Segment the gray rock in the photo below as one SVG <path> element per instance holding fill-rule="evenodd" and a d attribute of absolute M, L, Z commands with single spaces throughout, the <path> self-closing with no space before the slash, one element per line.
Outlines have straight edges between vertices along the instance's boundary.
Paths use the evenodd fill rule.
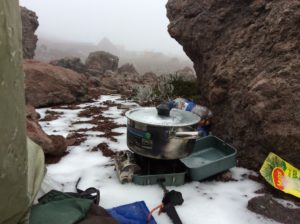
<path fill-rule="evenodd" d="M 35 36 L 35 32 L 39 25 L 38 18 L 35 12 L 31 11 L 24 7 L 21 7 L 22 30 L 22 35 L 23 53 L 23 57 L 27 59 L 31 59 L 34 57 L 35 53 L 36 46 L 38 39 L 36 35 Z"/>
<path fill-rule="evenodd" d="M 98 52 L 94 52 L 90 53 L 86 61 L 86 66 L 89 72 L 90 72 L 94 75 L 98 75 L 102 74 L 106 71 L 110 70 L 112 71 L 116 71 L 118 68 L 119 59 L 118 57 L 107 52 L 101 51 L 96 51 Z"/>
<path fill-rule="evenodd" d="M 57 60 L 51 61 L 50 64 L 57 66 L 58 66 L 70 69 L 77 72 L 81 73 L 85 73 L 86 69 L 86 66 L 82 63 L 80 58 L 76 57 L 67 57 Z"/>
<path fill-rule="evenodd" d="M 266 195 L 255 197 L 251 199 L 248 203 L 248 204 L 247 208 L 251 211 L 264 216 L 268 218 L 272 219 L 278 222 L 283 223 L 295 224 L 299 223 L 300 217 L 300 209 L 283 207 L 283 205 L 278 203 L 271 195 L 267 194 Z"/>

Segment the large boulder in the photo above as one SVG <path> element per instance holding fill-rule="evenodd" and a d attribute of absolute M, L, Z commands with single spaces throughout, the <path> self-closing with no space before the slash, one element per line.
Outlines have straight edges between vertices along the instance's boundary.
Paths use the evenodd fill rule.
<path fill-rule="evenodd" d="M 215 116 L 213 132 L 227 142 L 232 144 L 238 148 L 238 157 L 240 165 L 257 170 L 270 151 L 277 153 L 286 160 L 296 165 L 300 165 L 300 55 L 299 51 L 300 45 L 300 2 L 296 0 L 279 0 L 275 1 L 259 0 L 249 0 L 245 1 L 235 0 L 169 0 L 167 6 L 167 14 L 170 21 L 169 28 L 169 34 L 182 45 L 184 50 L 194 63 L 203 102 L 213 110 Z"/>
<path fill-rule="evenodd" d="M 74 71 L 60 67 L 32 60 L 25 60 L 23 65 L 25 74 L 25 88 L 26 102 L 36 107 L 50 106 L 55 105 L 62 104 L 66 104 L 78 102 L 82 102 L 86 101 L 90 99 L 88 92 L 87 80 L 85 76 Z"/>
<path fill-rule="evenodd" d="M 46 160 L 47 162 L 50 157 L 53 162 L 53 158 L 57 158 L 54 160 L 57 161 L 66 153 L 67 146 L 65 138 L 63 136 L 55 135 L 47 135 L 42 129 L 38 122 L 39 116 L 40 115 L 36 112 L 34 107 L 30 105 L 26 105 L 26 120 L 27 132 L 27 136 L 37 144 L 41 146 L 45 154 Z"/>
<path fill-rule="evenodd" d="M 94 52 L 90 53 L 86 61 L 86 66 L 88 70 L 88 72 L 92 74 L 93 75 L 97 74 L 96 75 L 105 73 L 107 71 L 116 71 L 118 68 L 119 59 L 118 57 L 107 52 L 101 51 L 96 51 L 98 52 Z"/>
<path fill-rule="evenodd" d="M 138 73 L 136 69 L 133 64 L 127 63 L 118 68 L 118 73 L 122 74 L 123 73 L 139 74 Z"/>
<path fill-rule="evenodd" d="M 79 73 L 85 73 L 86 69 L 86 66 L 82 63 L 80 58 L 76 57 L 67 57 L 60 59 L 51 61 L 50 64 L 57 66 L 58 66 L 70 69 Z"/>
<path fill-rule="evenodd" d="M 35 54 L 34 52 L 36 48 L 36 44 L 38 40 L 37 35 L 36 37 L 35 32 L 39 25 L 38 20 L 36 13 L 24 7 L 21 7 L 22 30 L 22 35 L 23 53 L 23 57 L 27 59 L 31 59 L 33 58 Z"/>

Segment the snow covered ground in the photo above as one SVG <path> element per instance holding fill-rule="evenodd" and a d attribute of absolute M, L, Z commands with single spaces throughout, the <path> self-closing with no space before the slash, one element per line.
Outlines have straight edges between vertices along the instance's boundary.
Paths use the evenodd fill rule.
<path fill-rule="evenodd" d="M 89 187 L 95 187 L 100 189 L 100 205 L 106 208 L 114 207 L 138 201 L 144 200 L 150 210 L 158 205 L 162 201 L 163 193 L 159 186 L 140 186 L 133 184 L 120 184 L 117 176 L 114 170 L 113 161 L 108 157 L 104 157 L 100 151 L 95 152 L 89 151 L 100 143 L 107 143 L 113 151 L 128 149 L 126 143 L 126 128 L 122 127 L 113 130 L 123 134 L 119 136 L 116 136 L 117 142 L 115 142 L 103 137 L 97 137 L 102 132 L 96 131 L 88 131 L 84 133 L 88 135 L 87 139 L 78 146 L 72 146 L 68 148 L 69 154 L 62 158 L 59 163 L 47 166 L 47 173 L 42 190 L 46 191 L 50 190 L 49 185 L 57 190 L 68 191 L 75 191 L 75 182 L 81 177 L 79 185 L 79 189 L 85 189 Z M 223 182 L 212 181 L 200 182 L 192 182 L 179 187 L 168 187 L 169 190 L 174 189 L 181 192 L 185 201 L 183 205 L 176 207 L 178 213 L 184 224 L 197 224 L 201 223 L 212 224 L 251 224 L 260 223 L 267 224 L 276 222 L 255 214 L 247 210 L 247 203 L 250 198 L 257 196 L 254 192 L 262 187 L 259 184 L 247 178 L 247 175 L 254 172 L 241 168 L 232 168 L 233 177 L 239 181 Z M 61 109 L 44 108 L 38 110 L 42 119 L 45 115 L 47 110 L 59 112 L 64 112 L 57 120 L 40 122 L 41 126 L 47 134 L 51 134 L 67 136 L 70 131 L 82 128 L 91 128 L 92 124 L 71 124 L 77 121 L 89 121 L 84 117 L 78 117 L 78 113 L 88 106 L 95 106 L 99 107 L 103 106 L 103 102 L 109 100 L 126 105 L 137 106 L 133 102 L 121 100 L 119 96 L 101 96 L 96 102 L 81 104 L 78 109 Z M 126 124 L 126 119 L 122 114 L 123 110 L 113 106 L 103 112 L 104 116 L 112 118 L 119 124 Z M 172 223 L 166 215 L 162 213 L 159 217 L 156 212 L 154 216 L 158 224 L 167 224 Z"/>

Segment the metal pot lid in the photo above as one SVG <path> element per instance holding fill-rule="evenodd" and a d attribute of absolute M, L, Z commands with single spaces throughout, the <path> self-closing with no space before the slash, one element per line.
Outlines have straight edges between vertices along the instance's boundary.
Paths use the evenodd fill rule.
<path fill-rule="evenodd" d="M 158 115 L 157 109 L 154 107 L 146 107 L 142 108 L 137 108 L 129 111 L 125 114 L 127 118 L 136 122 L 142 123 L 144 124 L 157 126 L 176 127 L 186 126 L 193 125 L 197 124 L 200 120 L 200 117 L 190 112 L 185 111 L 177 109 L 172 109 L 169 116 L 164 116 Z"/>

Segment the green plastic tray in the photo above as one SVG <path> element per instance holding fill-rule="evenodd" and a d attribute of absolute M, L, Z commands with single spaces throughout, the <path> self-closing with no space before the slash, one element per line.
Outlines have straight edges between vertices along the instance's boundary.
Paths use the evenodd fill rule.
<path fill-rule="evenodd" d="M 214 136 L 208 136 L 200 139 L 196 141 L 193 151 L 191 155 L 185 158 L 181 159 L 181 160 L 189 170 L 189 175 L 192 180 L 196 180 L 198 181 L 214 175 L 229 169 L 236 166 L 236 149 L 231 146 L 220 139 Z"/>

